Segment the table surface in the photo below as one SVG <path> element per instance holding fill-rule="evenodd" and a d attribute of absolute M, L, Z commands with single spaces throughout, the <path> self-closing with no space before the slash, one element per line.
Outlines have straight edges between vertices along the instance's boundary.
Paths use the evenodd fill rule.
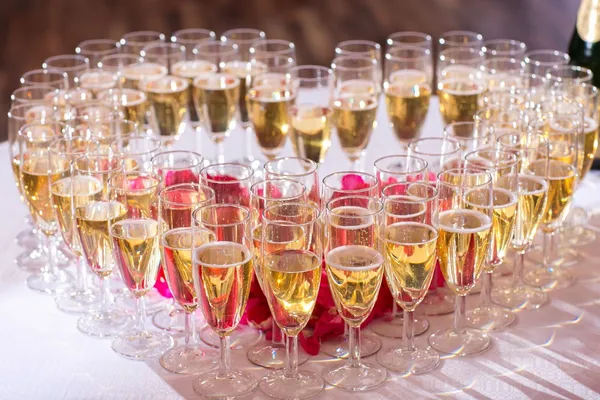
<path fill-rule="evenodd" d="M 505 331 L 491 334 L 493 341 L 491 348 L 481 355 L 461 358 L 444 357 L 436 370 L 425 375 L 404 377 L 389 372 L 387 382 L 377 390 L 360 394 L 351 394 L 329 387 L 316 399 L 335 399 L 352 398 L 373 400 L 399 398 L 518 399 L 522 398 L 559 399 L 600 398 L 600 270 L 600 254 L 595 243 L 581 248 L 582 262 L 571 269 L 578 280 L 574 286 L 551 293 L 551 303 L 539 311 L 519 311 L 516 323 Z M 24 285 L 27 274 L 16 267 L 13 260 L 22 250 L 14 241 L 15 235 L 26 227 L 23 220 L 27 212 L 19 200 L 8 161 L 8 147 L 6 143 L 0 145 L 0 204 L 4 214 L 0 229 L 0 320 L 1 324 L 0 377 L 0 399 L 176 399 L 197 397 L 192 388 L 192 377 L 172 374 L 162 369 L 156 359 L 145 362 L 126 360 L 110 350 L 110 340 L 90 338 L 80 333 L 75 326 L 77 317 L 59 312 L 51 297 L 32 292 Z M 371 166 L 375 158 L 399 152 L 400 147 L 387 126 L 384 107 L 380 107 L 378 127 L 367 150 L 365 165 Z M 600 176 L 591 173 L 575 198 L 578 204 L 591 209 L 600 206 L 595 189 L 600 182 Z M 332 147 L 320 172 L 321 178 L 332 171 L 348 169 L 349 165 L 334 136 Z M 199 148 L 209 155 L 214 149 L 204 136 L 188 132 L 175 146 L 183 148 Z M 423 131 L 425 136 L 441 136 L 442 126 L 436 101 L 432 100 L 427 122 Z M 251 371 L 258 379 L 269 371 L 249 364 L 243 351 L 233 351 L 233 366 Z M 242 155 L 241 131 L 235 131 L 226 142 L 226 159 L 232 160 Z M 418 345 L 424 346 L 429 334 L 439 328 L 450 326 L 452 315 L 430 318 L 431 328 L 416 339 Z M 320 354 L 301 367 L 319 372 L 332 361 L 327 356 Z M 397 345 L 400 341 L 384 339 L 384 347 Z M 468 303 L 472 308 L 478 300 L 478 296 L 469 296 Z M 249 399 L 268 398 L 257 391 Z M 283 154 L 291 154 L 291 148 L 288 142 Z"/>

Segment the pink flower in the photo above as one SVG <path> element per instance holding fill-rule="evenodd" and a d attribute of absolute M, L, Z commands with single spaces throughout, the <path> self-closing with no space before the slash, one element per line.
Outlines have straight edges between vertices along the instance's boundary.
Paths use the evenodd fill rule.
<path fill-rule="evenodd" d="M 188 168 L 184 170 L 179 170 L 175 171 L 171 170 L 166 172 L 164 176 L 164 186 L 167 187 L 172 186 L 177 184 L 188 183 L 198 183 L 199 181 L 198 175 Z"/>

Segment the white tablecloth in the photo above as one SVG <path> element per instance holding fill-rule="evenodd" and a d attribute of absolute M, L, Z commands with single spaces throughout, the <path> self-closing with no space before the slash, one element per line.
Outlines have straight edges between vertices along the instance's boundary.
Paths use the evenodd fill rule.
<path fill-rule="evenodd" d="M 163 370 L 156 360 L 137 362 L 122 358 L 111 350 L 110 341 L 86 337 L 75 328 L 76 316 L 64 314 L 57 310 L 52 298 L 32 292 L 25 285 L 26 273 L 16 267 L 12 259 L 23 250 L 14 243 L 15 235 L 24 228 L 25 209 L 19 202 L 8 161 L 7 147 L 6 143 L 0 145 L 0 203 L 2 212 L 0 226 L 0 399 L 168 399 L 195 398 L 190 377 L 171 374 Z M 492 333 L 493 343 L 490 349 L 482 355 L 462 358 L 444 358 L 436 370 L 426 375 L 403 377 L 390 372 L 387 383 L 375 391 L 352 395 L 329 387 L 317 398 L 322 399 L 339 399 L 352 398 L 373 400 L 399 398 L 516 399 L 524 398 L 557 399 L 600 398 L 600 254 L 595 243 L 580 249 L 584 260 L 572 270 L 580 280 L 575 286 L 551 293 L 551 304 L 538 311 L 519 311 L 517 323 L 504 332 Z M 384 110 L 380 107 L 380 125 L 371 141 L 365 162 L 369 171 L 374 160 L 382 156 L 399 152 L 400 147 L 387 127 Z M 333 171 L 347 169 L 349 165 L 335 138 L 326 162 L 321 169 L 321 177 Z M 597 176 L 593 175 L 577 197 L 577 202 L 591 208 L 600 205 L 593 182 L 600 181 Z M 429 117 L 423 132 L 428 136 L 442 135 L 437 103 L 432 102 Z M 250 371 L 260 378 L 268 371 L 252 366 L 242 351 L 233 351 L 233 365 Z M 240 157 L 243 151 L 238 130 L 226 142 L 228 161 Z M 430 318 L 431 327 L 427 333 L 417 338 L 418 345 L 425 345 L 428 335 L 438 328 L 450 326 L 452 316 Z M 302 367 L 318 372 L 333 361 L 320 354 Z M 194 149 L 193 136 L 190 132 L 176 145 Z M 208 155 L 213 149 L 204 137 L 199 145 Z M 249 399 L 267 398 L 257 391 Z M 384 339 L 384 347 L 400 342 Z M 470 296 L 468 305 L 473 306 L 478 296 Z M 292 154 L 289 142 L 284 153 Z"/>

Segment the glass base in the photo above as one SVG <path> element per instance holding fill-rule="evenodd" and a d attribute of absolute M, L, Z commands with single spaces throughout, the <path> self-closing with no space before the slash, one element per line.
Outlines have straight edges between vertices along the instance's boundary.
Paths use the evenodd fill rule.
<path fill-rule="evenodd" d="M 58 309 L 64 312 L 75 314 L 97 312 L 101 306 L 98 302 L 98 298 L 93 294 L 91 290 L 82 291 L 78 291 L 73 288 L 72 289 L 59 294 L 54 298 Z"/>
<path fill-rule="evenodd" d="M 394 348 L 379 352 L 376 359 L 380 364 L 389 370 L 399 372 L 403 375 L 416 374 L 422 374 L 430 371 L 436 368 L 439 364 L 440 358 L 438 353 L 431 348 L 427 347 L 422 349 L 417 348 L 411 349 Z"/>
<path fill-rule="evenodd" d="M 207 372 L 199 376 L 193 383 L 194 391 L 205 398 L 214 399 L 233 399 L 249 395 L 258 387 L 258 382 L 254 376 L 247 372 L 238 370 L 236 371 L 231 371 L 226 374 L 217 371 Z"/>
<path fill-rule="evenodd" d="M 171 305 L 163 309 L 158 311 L 153 315 L 152 320 L 153 325 L 160 329 L 170 332 L 176 333 L 180 333 L 184 332 L 185 326 L 185 313 L 183 309 L 176 306 Z"/>
<path fill-rule="evenodd" d="M 487 331 L 504 329 L 514 323 L 517 317 L 510 311 L 502 307 L 491 305 L 492 306 L 478 307 L 467 313 L 466 317 L 467 325 L 473 328 Z"/>
<path fill-rule="evenodd" d="M 152 314 L 157 312 L 165 308 L 167 299 L 163 297 L 155 290 L 152 290 L 144 295 L 146 306 L 147 314 Z M 116 298 L 116 306 L 128 312 L 135 313 L 136 307 L 136 299 L 134 295 L 128 290 Z"/>
<path fill-rule="evenodd" d="M 263 378 L 260 382 L 260 390 L 268 396 L 278 399 L 292 399 L 299 400 L 312 398 L 324 390 L 324 381 L 321 376 L 313 372 L 301 370 L 294 376 L 286 374 L 282 371 L 275 371 Z"/>
<path fill-rule="evenodd" d="M 25 251 L 21 253 L 16 257 L 14 261 L 17 266 L 21 269 L 28 272 L 33 273 L 38 273 L 48 264 L 48 260 L 45 254 L 39 250 L 35 249 L 31 251 Z"/>
<path fill-rule="evenodd" d="M 572 275 L 567 271 L 560 268 L 555 268 L 551 269 L 545 268 L 537 268 L 526 273 L 523 279 L 525 284 L 538 288 L 544 291 L 548 291 L 566 288 L 572 286 L 574 282 Z"/>
<path fill-rule="evenodd" d="M 403 338 L 403 318 L 401 313 L 392 317 L 385 317 L 372 322 L 369 326 L 373 332 L 381 336 L 392 338 Z M 415 318 L 413 328 L 414 326 L 414 335 L 417 336 L 426 332 L 429 327 L 429 321 L 423 317 Z"/>
<path fill-rule="evenodd" d="M 331 385 L 349 391 L 363 391 L 373 389 L 383 384 L 387 377 L 387 373 L 386 369 L 374 363 L 360 362 L 357 366 L 352 366 L 347 363 L 340 365 L 335 365 L 322 371 L 322 376 L 325 381 Z"/>
<path fill-rule="evenodd" d="M 91 314 L 87 314 L 80 317 L 77 322 L 77 329 L 86 335 L 101 338 L 105 338 L 116 337 L 132 327 L 133 321 L 130 315 L 120 310 L 111 309 L 109 310 Z"/>
<path fill-rule="evenodd" d="M 73 279 L 69 273 L 63 270 L 59 270 L 57 274 L 53 274 L 48 272 L 43 272 L 29 276 L 27 279 L 27 286 L 34 291 L 51 295 L 55 295 L 66 291 L 69 289 Z"/>
<path fill-rule="evenodd" d="M 588 245 L 596 241 L 597 235 L 595 231 L 591 229 L 584 226 L 577 226 L 561 232 L 561 241 L 568 246 L 579 247 Z"/>
<path fill-rule="evenodd" d="M 211 349 L 209 350 L 197 345 L 184 345 L 173 348 L 162 355 L 160 359 L 160 365 L 165 369 L 171 372 L 179 374 L 197 374 L 206 372 L 215 368 L 218 366 L 217 360 L 218 356 L 217 352 Z"/>
<path fill-rule="evenodd" d="M 466 356 L 480 353 L 488 349 L 491 343 L 491 338 L 484 332 L 474 329 L 467 328 L 462 332 L 456 332 L 451 328 L 446 330 L 440 330 L 432 334 L 429 338 L 429 343 L 431 347 L 441 353 L 450 354 L 457 356 Z"/>
<path fill-rule="evenodd" d="M 75 257 L 71 252 L 67 245 L 62 241 L 60 241 L 57 247 L 56 253 L 57 255 L 57 264 L 59 268 L 65 268 L 69 267 L 76 261 Z"/>
<path fill-rule="evenodd" d="M 562 247 L 564 248 L 560 248 L 555 252 L 556 258 L 550 261 L 549 265 L 557 267 L 568 267 L 572 266 L 576 264 L 580 261 L 581 257 L 577 251 L 573 249 Z M 540 247 L 540 249 L 533 251 L 528 252 L 526 256 L 527 260 L 539 266 L 543 266 L 543 251 Z"/>
<path fill-rule="evenodd" d="M 247 349 L 254 345 L 261 337 L 261 332 L 255 329 L 245 325 L 238 325 L 238 327 L 234 330 L 230 336 L 230 348 L 233 350 L 238 350 Z M 209 326 L 205 326 L 200 332 L 200 339 L 206 344 L 214 348 L 219 348 L 219 337 Z"/>
<path fill-rule="evenodd" d="M 482 280 L 480 279 L 479 279 L 468 293 L 469 296 L 473 295 L 477 295 L 481 293 Z M 485 273 L 485 271 L 482 272 Z"/>
<path fill-rule="evenodd" d="M 341 337 L 321 342 L 320 351 L 327 355 L 338 358 L 347 358 L 349 350 L 349 338 L 346 334 Z M 362 357 L 367 357 L 376 353 L 380 350 L 382 345 L 380 340 L 374 335 L 367 332 L 361 331 L 360 336 L 360 353 Z"/>
<path fill-rule="evenodd" d="M 33 230 L 29 229 L 28 230 L 24 230 L 17 234 L 15 241 L 17 244 L 19 246 L 26 249 L 33 250 L 37 248 L 38 241 L 36 233 Z"/>
<path fill-rule="evenodd" d="M 497 288 L 492 291 L 492 301 L 497 304 L 510 310 L 531 309 L 538 309 L 545 305 L 549 302 L 549 298 L 547 294 L 539 290 L 521 284 L 520 286 L 514 287 Z"/>
<path fill-rule="evenodd" d="M 111 347 L 116 353 L 126 358 L 132 359 L 141 360 L 157 357 L 161 355 L 174 346 L 174 341 L 172 337 L 166 333 L 162 332 L 156 332 L 133 330 L 122 334 L 114 338 Z"/>
<path fill-rule="evenodd" d="M 453 295 L 449 294 L 444 290 L 437 289 L 433 292 L 427 294 L 427 295 L 421 304 L 420 308 L 426 316 L 434 316 L 450 314 L 454 311 L 454 299 Z"/>
<path fill-rule="evenodd" d="M 285 367 L 286 355 L 286 347 L 274 345 L 270 342 L 268 343 L 260 343 L 249 349 L 247 353 L 247 357 L 253 364 L 270 369 L 281 369 Z M 309 359 L 309 355 L 300 349 L 298 352 L 298 365 L 302 365 Z"/>
<path fill-rule="evenodd" d="M 511 276 L 513 272 L 514 268 L 514 254 L 512 255 L 507 255 L 504 260 L 503 263 L 494 270 L 493 275 L 494 277 L 498 277 L 503 276 L 501 277 Z"/>

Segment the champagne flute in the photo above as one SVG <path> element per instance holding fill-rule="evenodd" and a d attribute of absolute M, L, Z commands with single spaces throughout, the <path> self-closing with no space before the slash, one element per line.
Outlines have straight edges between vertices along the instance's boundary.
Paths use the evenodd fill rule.
<path fill-rule="evenodd" d="M 152 43 L 163 42 L 165 41 L 165 35 L 162 33 L 154 31 L 135 31 L 124 34 L 120 41 L 121 47 L 121 51 L 126 54 L 139 55 L 142 49 L 147 45 Z"/>
<path fill-rule="evenodd" d="M 264 210 L 263 215 L 261 252 L 263 289 L 276 324 L 284 331 L 287 338 L 286 365 L 284 369 L 274 371 L 263 378 L 260 383 L 260 389 L 269 396 L 280 399 L 288 399 L 291 392 L 294 398 L 301 399 L 313 397 L 324 389 L 324 381 L 320 376 L 312 372 L 298 369 L 298 335 L 308 323 L 315 306 L 320 285 L 322 256 L 323 234 L 319 221 L 320 215 L 318 207 L 309 203 L 286 203 L 272 205 Z M 294 249 L 284 248 L 276 244 L 291 242 L 295 242 Z"/>
<path fill-rule="evenodd" d="M 381 284 L 384 270 L 383 243 L 383 206 L 381 200 L 365 196 L 345 196 L 332 199 L 327 205 L 326 218 L 326 233 L 328 237 L 328 244 L 325 250 L 326 271 L 330 289 L 338 312 L 349 328 L 348 360 L 340 365 L 335 364 L 323 371 L 323 377 L 329 384 L 350 391 L 362 391 L 374 388 L 382 384 L 387 376 L 386 370 L 378 365 L 361 360 L 360 342 L 361 338 L 360 326 L 370 314 L 375 304 Z"/>
<path fill-rule="evenodd" d="M 264 166 L 265 174 L 265 179 L 284 178 L 290 179 L 302 183 L 306 188 L 308 201 L 320 208 L 321 202 L 320 182 L 318 174 L 318 164 L 311 160 L 297 157 L 284 157 L 266 162 Z"/>
<path fill-rule="evenodd" d="M 195 225 L 211 231 L 214 235 L 215 241 L 193 248 L 193 280 L 200 307 L 209 326 L 219 336 L 219 366 L 217 370 L 200 374 L 194 381 L 193 385 L 196 392 L 204 396 L 214 398 L 235 398 L 247 395 L 254 391 L 259 384 L 252 374 L 245 371 L 231 369 L 230 336 L 238 324 L 245 310 L 253 277 L 253 250 L 250 222 L 250 213 L 246 207 L 229 204 L 204 205 L 193 213 Z"/>
<path fill-rule="evenodd" d="M 59 55 L 50 57 L 45 60 L 42 65 L 42 69 L 57 70 L 63 72 L 67 75 L 67 79 L 70 87 L 75 87 L 79 86 L 80 81 L 79 79 L 82 74 L 89 69 L 90 63 L 89 59 L 82 55 L 64 54 L 66 55 Z"/>
<path fill-rule="evenodd" d="M 544 76 L 547 74 L 548 70 L 556 66 L 567 65 L 570 61 L 569 55 L 563 52 L 556 50 L 550 50 L 545 49 L 541 50 L 536 50 L 525 53 L 524 60 L 527 68 L 526 70 L 528 74 L 534 74 Z"/>
<path fill-rule="evenodd" d="M 136 322 L 134 329 L 123 333 L 113 339 L 111 347 L 117 353 L 127 358 L 142 360 L 159 356 L 174 346 L 174 339 L 166 333 L 148 331 L 146 327 L 146 317 L 145 294 L 155 286 L 161 259 L 159 239 L 160 239 L 160 226 L 158 220 L 158 193 L 161 182 L 160 175 L 144 172 L 124 172 L 113 175 L 108 181 L 109 195 L 112 201 L 119 203 L 127 210 L 122 219 L 109 218 L 108 222 L 110 236 L 117 265 L 126 287 L 134 295 L 136 302 L 135 312 Z"/>
<path fill-rule="evenodd" d="M 377 72 L 380 65 L 372 58 L 352 56 L 341 56 L 335 58 L 332 63 L 332 67 L 334 78 L 334 98 L 333 105 L 334 115 L 333 120 L 342 149 L 351 162 L 351 170 L 360 171 L 362 158 L 371 136 L 377 125 L 376 117 L 378 104 L 378 100 L 381 89 L 380 73 Z"/>
<path fill-rule="evenodd" d="M 106 138 L 110 143 L 110 151 L 114 154 L 124 158 L 124 169 L 129 172 L 134 171 L 152 171 L 152 158 L 159 153 L 161 146 L 161 142 L 145 135 L 136 134 L 123 137 L 116 137 Z"/>
<path fill-rule="evenodd" d="M 91 67 L 95 68 L 99 65 L 102 58 L 103 57 L 115 54 L 119 54 L 121 50 L 121 42 L 109 39 L 93 39 L 80 42 L 75 49 L 75 53 L 88 58 Z"/>
<path fill-rule="evenodd" d="M 121 89 L 125 83 L 125 78 L 123 75 L 123 70 L 129 67 L 135 66 L 143 61 L 143 60 L 139 54 L 135 55 L 131 54 L 125 54 L 117 53 L 119 54 L 114 54 L 103 56 L 98 63 L 98 68 L 117 75 L 118 79 L 117 84 L 117 88 Z"/>
<path fill-rule="evenodd" d="M 393 47 L 402 47 L 406 46 L 413 47 L 411 46 L 421 47 L 430 51 L 430 54 L 433 54 L 433 43 L 431 35 L 425 33 L 413 31 L 402 31 L 400 32 L 392 33 L 387 37 L 386 42 L 387 48 L 388 50 Z"/>
<path fill-rule="evenodd" d="M 19 156 L 19 183 L 22 193 L 35 225 L 44 235 L 44 249 L 47 259 L 47 263 L 40 272 L 28 277 L 27 284 L 30 289 L 47 294 L 55 295 L 66 290 L 71 282 L 71 276 L 64 271 L 58 269 L 57 260 L 57 241 L 55 235 L 59 231 L 56 217 L 52 207 L 50 188 L 52 183 L 66 176 L 69 169 L 69 162 L 65 159 L 50 160 L 49 147 L 52 140 L 62 137 L 67 133 L 67 128 L 64 124 L 56 122 L 40 123 L 33 123 L 22 125 L 18 132 Z"/>
<path fill-rule="evenodd" d="M 412 140 L 419 137 L 428 112 L 432 88 L 432 58 L 431 53 L 428 49 L 420 47 L 398 46 L 388 49 L 385 56 L 384 75 L 384 86 L 386 106 L 390 127 L 401 144 L 405 153 L 408 149 L 408 143 Z"/>
<path fill-rule="evenodd" d="M 213 189 L 193 183 L 183 183 L 164 187 L 159 194 L 159 221 L 161 221 L 161 235 L 162 263 L 163 268 L 169 288 L 174 300 L 183 308 L 185 317 L 184 328 L 185 344 L 173 348 L 162 355 L 160 359 L 161 366 L 171 372 L 183 374 L 195 374 L 205 372 L 216 367 L 215 362 L 216 355 L 214 351 L 207 351 L 201 346 L 196 329 L 196 311 L 199 305 L 193 279 L 192 248 L 198 247 L 203 244 L 216 241 L 213 231 L 199 227 L 193 227 L 192 215 L 193 211 L 205 205 L 214 204 L 215 195 Z"/>
<path fill-rule="evenodd" d="M 268 179 L 260 181 L 252 185 L 250 206 L 252 230 L 254 245 L 254 263 L 255 277 L 262 290 L 263 285 L 261 244 L 262 236 L 262 216 L 264 209 L 275 204 L 302 202 L 306 202 L 306 187 L 301 183 L 288 179 L 281 178 L 279 179 Z M 272 341 L 267 345 L 260 343 L 249 349 L 246 356 L 252 363 L 267 368 L 280 369 L 284 367 L 286 352 L 285 339 L 283 333 L 276 323 L 272 322 Z M 299 366 L 304 363 L 310 358 L 305 352 L 299 352 L 298 359 Z M 279 247 L 293 249 L 296 244 L 294 240 Z"/>
<path fill-rule="evenodd" d="M 260 65 L 254 69 L 262 68 L 264 70 L 254 76 L 252 80 L 246 96 L 248 115 L 260 148 L 264 156 L 269 160 L 275 159 L 284 147 L 286 138 L 292 129 L 292 111 L 295 105 L 297 90 L 295 71 L 295 59 L 286 55 L 271 54 L 270 53 L 251 54 L 251 65 Z"/>
<path fill-rule="evenodd" d="M 250 62 L 251 58 L 250 49 L 253 44 L 266 40 L 266 36 L 264 32 L 259 30 L 247 28 L 230 29 L 221 35 L 221 41 L 228 43 L 235 43 L 238 47 L 238 51 L 240 55 L 240 60 L 227 63 L 223 69 L 227 72 L 235 74 L 240 80 L 240 94 L 239 98 L 240 122 L 243 129 L 245 130 L 243 138 L 245 155 L 240 162 L 245 165 L 250 165 L 257 169 L 261 166 L 257 159 L 253 156 L 252 145 L 250 138 L 252 125 L 249 118 L 246 100 L 247 89 L 250 89 L 253 77 L 259 73 L 264 72 L 264 65 Z"/>
<path fill-rule="evenodd" d="M 333 82 L 331 69 L 324 67 L 312 65 L 305 65 L 292 68 L 293 75 L 297 77 L 297 88 L 296 103 L 292 110 L 292 128 L 290 134 L 293 149 L 296 156 L 306 158 L 318 163 L 324 162 L 327 153 L 331 145 L 331 130 L 332 122 L 331 99 Z"/>
<path fill-rule="evenodd" d="M 147 99 L 147 95 L 143 92 L 136 89 L 129 89 L 125 88 L 121 89 L 117 88 L 102 91 L 98 93 L 97 97 L 99 101 L 113 108 L 120 117 L 135 122 L 140 129 L 144 127 L 148 105 Z"/>
<path fill-rule="evenodd" d="M 501 58 L 514 58 L 520 60 L 524 60 L 527 47 L 525 43 L 517 40 L 507 39 L 484 40 L 482 49 L 486 59 Z"/>
<path fill-rule="evenodd" d="M 65 291 L 55 296 L 55 303 L 61 311 L 69 313 L 81 313 L 95 311 L 97 304 L 97 297 L 87 288 L 87 268 L 76 229 L 75 209 L 93 201 L 100 200 L 102 193 L 102 182 L 94 178 L 85 176 L 76 176 L 72 167 L 72 162 L 76 159 L 89 153 L 98 146 L 98 142 L 92 139 L 87 139 L 79 137 L 65 137 L 54 139 L 49 146 L 49 154 L 50 166 L 59 165 L 65 162 L 70 166 L 63 177 L 50 184 L 51 202 L 62 238 L 65 243 L 76 258 L 76 274 L 74 284 Z"/>
<path fill-rule="evenodd" d="M 111 177 L 123 171 L 123 159 L 114 155 L 99 153 L 90 153 L 72 161 L 73 176 L 78 180 L 92 182 L 100 182 L 102 190 L 98 199 L 81 199 L 90 201 L 78 203 L 74 210 L 76 230 L 82 253 L 89 268 L 100 279 L 99 292 L 99 309 L 91 313 L 82 315 L 77 322 L 77 329 L 86 335 L 104 338 L 114 337 L 129 329 L 133 321 L 128 313 L 115 308 L 110 289 L 110 282 L 109 278 L 115 267 L 116 262 L 112 243 L 109 236 L 109 220 L 118 221 L 125 218 L 127 210 L 123 204 L 109 199 L 108 182 Z"/>
<path fill-rule="evenodd" d="M 380 44 L 372 41 L 364 40 L 346 40 L 338 43 L 335 48 L 335 58 L 344 56 L 351 57 L 362 57 L 371 59 L 376 64 L 375 77 L 380 89 L 382 84 L 382 53 Z"/>
<path fill-rule="evenodd" d="M 484 60 L 482 67 L 483 78 L 487 83 L 487 90 L 488 92 L 520 89 L 524 87 L 523 79 L 525 75 L 525 69 L 526 65 L 522 59 L 510 57 L 493 57 Z"/>
<path fill-rule="evenodd" d="M 338 172 L 328 175 L 323 179 L 322 186 L 322 201 L 325 205 L 332 201 L 342 197 L 355 196 L 369 197 L 375 199 L 379 197 L 379 186 L 376 177 L 370 174 L 351 171 L 345 171 L 343 172 Z M 344 333 L 341 337 L 321 342 L 320 351 L 328 355 L 339 358 L 344 358 L 349 356 L 349 325 L 344 321 Z M 378 352 L 381 347 L 381 341 L 375 336 L 371 334 L 360 332 L 360 353 L 362 357 L 367 357 Z"/>
<path fill-rule="evenodd" d="M 513 152 L 501 150 L 489 149 L 485 150 L 476 150 L 465 155 L 465 166 L 480 169 L 491 174 L 493 180 L 492 197 L 493 210 L 492 215 L 492 235 L 490 239 L 490 252 L 483 267 L 484 271 L 479 304 L 476 308 L 469 312 L 466 317 L 468 325 L 474 328 L 486 330 L 499 330 L 507 327 L 515 321 L 515 315 L 505 308 L 494 305 L 491 298 L 492 286 L 492 275 L 496 268 L 502 264 L 510 244 L 517 219 L 518 205 L 518 175 L 519 157 Z M 470 207 L 476 210 L 480 207 L 476 204 Z"/>
<path fill-rule="evenodd" d="M 437 258 L 438 220 L 438 193 L 434 185 L 422 182 L 389 184 L 384 190 L 385 231 L 384 236 L 387 262 L 385 266 L 386 278 L 394 297 L 395 302 L 404 309 L 403 328 L 403 341 L 400 348 L 393 347 L 377 354 L 378 362 L 390 370 L 399 372 L 403 375 L 425 373 L 435 368 L 439 363 L 439 355 L 430 348 L 417 348 L 414 343 L 415 327 L 414 312 L 425 297 L 432 280 Z"/>
<path fill-rule="evenodd" d="M 429 345 L 439 352 L 459 356 L 472 355 L 486 350 L 491 344 L 491 338 L 484 332 L 466 327 L 465 321 L 466 297 L 469 291 L 473 288 L 481 273 L 483 265 L 489 251 L 489 245 L 492 229 L 492 178 L 490 174 L 481 170 L 467 167 L 446 170 L 438 174 L 438 186 L 440 210 L 438 221 L 438 233 L 437 248 L 440 267 L 449 288 L 456 294 L 456 298 L 453 327 L 436 331 L 429 338 Z"/>
<path fill-rule="evenodd" d="M 460 149 L 462 154 L 461 158 L 464 158 L 464 155 L 479 149 L 494 147 L 495 143 L 495 138 L 494 131 L 486 127 L 478 121 L 474 121 L 470 122 L 454 122 L 447 125 L 444 129 L 444 136 L 459 143 Z"/>
<path fill-rule="evenodd" d="M 198 117 L 200 122 L 199 126 L 203 129 L 216 146 L 217 163 L 223 163 L 225 159 L 224 151 L 224 141 L 235 127 L 238 118 L 240 89 L 240 79 L 234 74 L 223 69 L 226 63 L 239 60 L 240 56 L 236 44 L 214 41 L 206 41 L 196 45 L 193 51 L 195 59 L 204 63 L 206 71 L 195 77 L 193 81 L 193 99 Z"/>

